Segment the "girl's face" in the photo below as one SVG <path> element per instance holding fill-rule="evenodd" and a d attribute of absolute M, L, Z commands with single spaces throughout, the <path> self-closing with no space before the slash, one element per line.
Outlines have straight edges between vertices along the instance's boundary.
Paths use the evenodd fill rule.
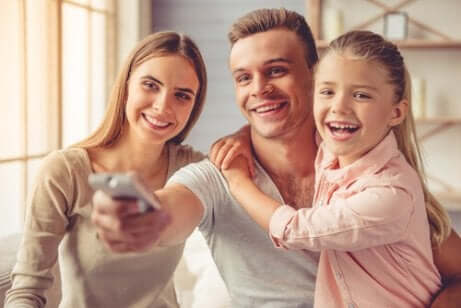
<path fill-rule="evenodd" d="M 330 51 L 318 65 L 315 76 L 314 97 L 314 115 L 317 128 L 328 149 L 339 158 L 340 167 L 350 164 L 365 154 L 378 144 L 386 135 L 392 126 L 400 124 L 405 117 L 408 103 L 403 99 L 398 105 L 395 101 L 394 88 L 389 82 L 388 73 L 383 66 L 376 62 L 356 59 Z"/>
<path fill-rule="evenodd" d="M 199 81 L 196 73 L 191 63 L 182 56 L 173 55 L 151 58 L 143 63 L 132 73 L 128 82 L 128 94 L 126 106 L 126 112 L 128 123 L 128 138 L 137 138 L 143 142 L 158 144 L 164 143 L 179 134 L 185 126 L 192 111 L 199 88 Z"/>

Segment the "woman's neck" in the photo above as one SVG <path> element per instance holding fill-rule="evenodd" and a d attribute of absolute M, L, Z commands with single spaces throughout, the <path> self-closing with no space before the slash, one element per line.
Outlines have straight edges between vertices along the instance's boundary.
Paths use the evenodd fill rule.
<path fill-rule="evenodd" d="M 148 144 L 150 145 L 128 142 L 122 140 L 110 148 L 89 150 L 89 154 L 94 172 L 127 172 L 131 171 L 135 172 L 152 188 L 160 188 L 165 184 L 168 170 L 168 147 L 165 143 L 159 144 Z"/>

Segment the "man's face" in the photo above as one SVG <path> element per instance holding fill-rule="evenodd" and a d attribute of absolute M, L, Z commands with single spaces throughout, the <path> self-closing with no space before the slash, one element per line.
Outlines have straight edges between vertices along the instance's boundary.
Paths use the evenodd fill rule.
<path fill-rule="evenodd" d="M 269 31 L 252 35 L 238 41 L 233 46 L 230 57 L 230 67 L 236 90 L 236 97 L 237 103 L 242 113 L 247 119 L 252 128 L 253 132 L 264 138 L 279 138 L 289 134 L 296 134 L 298 130 L 308 119 L 312 120 L 312 101 L 311 97 L 312 85 L 312 74 L 309 68 L 304 55 L 304 46 L 293 32 L 286 29 L 275 29 Z"/>

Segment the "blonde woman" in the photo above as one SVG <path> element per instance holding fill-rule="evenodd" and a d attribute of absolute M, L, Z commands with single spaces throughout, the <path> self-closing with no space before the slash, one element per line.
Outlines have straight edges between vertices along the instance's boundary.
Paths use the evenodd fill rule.
<path fill-rule="evenodd" d="M 12 287 L 7 294 L 5 307 L 43 307 L 47 304 L 45 292 L 54 283 L 51 270 L 58 258 L 62 280 L 62 300 L 59 307 L 178 307 L 172 283 L 172 275 L 183 252 L 183 243 L 170 247 L 156 247 L 142 254 L 122 255 L 111 253 L 97 237 L 95 228 L 91 222 L 92 197 L 93 191 L 86 180 L 92 172 L 118 172 L 135 171 L 148 185 L 151 190 L 160 189 L 175 171 L 185 165 L 202 159 L 203 155 L 181 144 L 197 120 L 203 107 L 207 84 L 205 65 L 197 46 L 187 36 L 173 32 L 160 32 L 148 36 L 135 47 L 122 67 L 111 93 L 107 112 L 101 126 L 88 138 L 66 149 L 53 152 L 45 158 L 28 202 L 24 234 L 17 261 L 12 274 Z M 160 212 L 148 218 L 155 217 L 162 221 Z"/>

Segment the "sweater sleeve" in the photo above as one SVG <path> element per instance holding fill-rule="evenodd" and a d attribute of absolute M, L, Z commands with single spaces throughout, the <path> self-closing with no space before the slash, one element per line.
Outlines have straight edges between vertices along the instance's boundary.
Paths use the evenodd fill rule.
<path fill-rule="evenodd" d="M 410 194 L 402 188 L 383 186 L 381 187 L 370 187 L 365 190 L 346 199 L 340 199 L 329 205 L 310 208 L 304 208 L 297 210 L 289 206 L 281 206 L 273 214 L 270 224 L 270 233 L 275 246 L 293 249 L 306 249 L 310 250 L 333 249 L 343 251 L 353 251 L 396 242 L 404 238 L 412 215 L 414 211 L 414 202 Z"/>
<path fill-rule="evenodd" d="M 51 270 L 57 259 L 58 249 L 59 244 L 63 237 L 69 224 L 69 218 L 74 196 L 74 186 L 72 173 L 62 151 L 52 153 L 45 158 L 36 178 L 35 184 L 28 198 L 25 219 L 23 239 L 19 249 L 17 262 L 12 272 L 12 288 L 6 293 L 5 308 L 20 307 L 44 307 L 46 303 L 45 291 L 52 285 L 53 281 Z"/>

